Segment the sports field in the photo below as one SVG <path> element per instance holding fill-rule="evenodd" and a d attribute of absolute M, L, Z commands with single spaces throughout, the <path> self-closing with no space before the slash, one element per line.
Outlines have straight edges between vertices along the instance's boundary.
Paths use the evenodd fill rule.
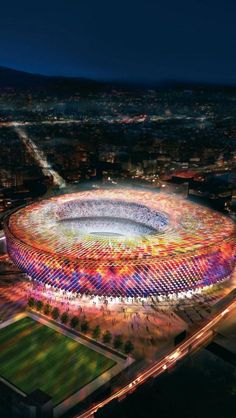
<path fill-rule="evenodd" d="M 107 370 L 115 365 L 114 361 L 66 336 L 28 317 L 26 317 L 0 330 L 0 375 L 16 386 L 27 394 L 38 388 L 48 393 L 53 399 L 54 406 L 93 380 Z"/>

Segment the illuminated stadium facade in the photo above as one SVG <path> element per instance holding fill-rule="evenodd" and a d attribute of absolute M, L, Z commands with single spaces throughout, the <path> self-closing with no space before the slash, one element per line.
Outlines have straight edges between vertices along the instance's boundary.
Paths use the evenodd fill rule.
<path fill-rule="evenodd" d="M 148 191 L 128 189 L 116 189 L 112 190 L 96 190 L 64 195 L 32 204 L 13 213 L 5 223 L 5 231 L 9 253 L 13 261 L 24 271 L 36 281 L 50 287 L 70 292 L 102 296 L 125 297 L 140 297 L 157 296 L 198 290 L 229 278 L 233 270 L 235 258 L 235 240 L 234 223 L 229 219 L 211 210 L 175 196 Z"/>

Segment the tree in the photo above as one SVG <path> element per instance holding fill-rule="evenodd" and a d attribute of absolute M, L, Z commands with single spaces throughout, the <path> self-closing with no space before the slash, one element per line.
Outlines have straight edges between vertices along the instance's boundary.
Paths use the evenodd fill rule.
<path fill-rule="evenodd" d="M 40 300 L 39 299 L 36 303 L 36 309 L 40 312 L 42 310 L 43 306 L 43 302 Z"/>
<path fill-rule="evenodd" d="M 30 297 L 28 301 L 28 306 L 31 308 L 35 307 L 35 303 L 36 303 L 35 299 L 32 297 Z"/>
<path fill-rule="evenodd" d="M 81 324 L 81 330 L 83 333 L 87 333 L 89 329 L 89 324 L 87 320 L 84 320 Z"/>
<path fill-rule="evenodd" d="M 44 313 L 45 315 L 49 315 L 49 314 L 51 311 L 51 307 L 49 303 L 46 303 L 44 306 Z"/>
<path fill-rule="evenodd" d="M 100 337 L 101 331 L 100 326 L 98 325 L 94 328 L 93 333 L 93 338 L 97 339 L 96 340 Z"/>
<path fill-rule="evenodd" d="M 69 318 L 68 313 L 67 312 L 63 312 L 61 316 L 61 321 L 64 325 L 65 324 L 68 322 Z"/>
<path fill-rule="evenodd" d="M 122 347 L 123 343 L 123 339 L 122 335 L 116 335 L 114 338 L 113 342 L 114 348 L 119 349 Z"/>
<path fill-rule="evenodd" d="M 103 335 L 103 341 L 106 345 L 106 343 L 110 343 L 112 338 L 112 333 L 111 335 L 110 331 L 106 330 L 106 331 Z"/>
<path fill-rule="evenodd" d="M 79 318 L 76 316 L 75 316 L 71 318 L 70 324 L 72 328 L 77 328 L 79 324 Z"/>
<path fill-rule="evenodd" d="M 126 354 L 127 354 L 131 353 L 134 349 L 134 347 L 133 343 L 129 340 L 127 340 L 124 345 L 124 350 Z"/>
<path fill-rule="evenodd" d="M 54 307 L 51 313 L 52 317 L 54 320 L 58 319 L 59 315 L 59 310 L 56 306 L 55 309 Z"/>

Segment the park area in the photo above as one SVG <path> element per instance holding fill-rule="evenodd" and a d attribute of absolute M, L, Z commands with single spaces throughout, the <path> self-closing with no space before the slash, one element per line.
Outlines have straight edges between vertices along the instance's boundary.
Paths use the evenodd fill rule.
<path fill-rule="evenodd" d="M 95 379 L 106 371 L 113 367 L 116 363 L 112 360 L 63 334 L 28 317 L 25 317 L 0 330 L 0 376 L 7 380 L 27 394 L 36 389 L 40 389 L 44 391 L 52 397 L 53 404 L 56 405 Z"/>

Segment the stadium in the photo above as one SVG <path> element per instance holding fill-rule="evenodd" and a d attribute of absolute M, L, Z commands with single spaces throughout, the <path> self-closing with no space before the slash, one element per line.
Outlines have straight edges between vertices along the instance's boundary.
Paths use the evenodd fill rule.
<path fill-rule="evenodd" d="M 234 268 L 235 256 L 235 232 L 234 223 L 228 218 L 212 210 L 176 196 L 144 190 L 126 189 L 101 189 L 58 196 L 31 204 L 12 213 L 6 221 L 4 227 L 9 255 L 14 262 L 33 279 L 51 289 L 58 289 L 69 294 L 82 294 L 98 296 L 142 298 L 174 294 L 178 296 L 182 292 L 193 292 L 229 279 Z"/>

